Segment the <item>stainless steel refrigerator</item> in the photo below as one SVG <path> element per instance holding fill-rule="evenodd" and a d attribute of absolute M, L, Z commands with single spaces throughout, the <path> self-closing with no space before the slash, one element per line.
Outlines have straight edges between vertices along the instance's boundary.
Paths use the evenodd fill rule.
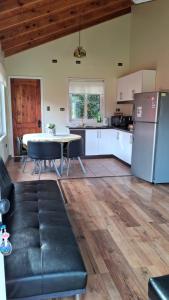
<path fill-rule="evenodd" d="M 134 133 L 133 138 L 132 161 L 132 174 L 140 178 L 150 182 L 159 183 L 169 183 L 169 92 L 147 92 L 145 93 L 135 94 L 134 107 Z"/>

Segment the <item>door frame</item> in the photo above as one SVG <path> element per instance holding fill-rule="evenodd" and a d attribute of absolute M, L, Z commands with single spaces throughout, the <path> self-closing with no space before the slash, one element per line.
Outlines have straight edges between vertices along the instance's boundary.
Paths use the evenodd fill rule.
<path fill-rule="evenodd" d="M 14 157 L 14 153 L 13 136 L 13 130 L 12 111 L 12 103 L 11 86 L 11 79 L 35 79 L 40 80 L 40 84 L 41 102 L 41 115 L 42 133 L 44 130 L 45 125 L 44 110 L 43 111 L 44 103 L 44 88 L 43 79 L 42 77 L 30 76 L 15 76 L 10 75 L 12 76 L 8 76 L 8 88 L 7 92 L 8 104 L 9 122 L 9 126 L 7 127 L 7 131 L 9 150 L 9 156 L 10 154 L 13 158 Z M 8 120 L 8 116 L 6 119 Z"/>

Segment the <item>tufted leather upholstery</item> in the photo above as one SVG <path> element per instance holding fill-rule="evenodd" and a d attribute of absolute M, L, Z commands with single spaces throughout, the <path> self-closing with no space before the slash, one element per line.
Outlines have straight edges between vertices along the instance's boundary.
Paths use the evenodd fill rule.
<path fill-rule="evenodd" d="M 169 298 L 169 275 L 166 275 L 158 277 L 150 278 L 148 285 L 148 292 L 149 300 L 168 300 Z"/>
<path fill-rule="evenodd" d="M 85 289 L 86 285 L 87 276 L 85 268 L 73 233 L 66 213 L 62 197 L 58 186 L 55 181 L 42 180 L 37 181 L 14 183 L 13 188 L 10 194 L 11 209 L 5 217 L 4 223 L 6 222 L 8 231 L 11 233 L 11 240 L 13 247 L 13 251 L 11 255 L 5 258 L 5 267 L 7 294 L 8 300 L 13 299 L 35 299 L 44 299 L 46 294 L 46 299 L 51 298 L 58 293 L 73 291 L 71 292 L 74 294 Z"/>

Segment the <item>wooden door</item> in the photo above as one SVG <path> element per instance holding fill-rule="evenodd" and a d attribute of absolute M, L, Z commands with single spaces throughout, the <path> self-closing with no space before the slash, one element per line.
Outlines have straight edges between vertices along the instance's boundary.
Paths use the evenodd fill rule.
<path fill-rule="evenodd" d="M 17 153 L 16 140 L 17 136 L 23 136 L 23 134 L 32 133 L 36 133 L 41 132 L 41 101 L 40 84 L 40 80 L 36 79 L 11 79 L 11 88 L 12 110 L 13 132 L 14 154 L 15 155 L 19 154 Z"/>

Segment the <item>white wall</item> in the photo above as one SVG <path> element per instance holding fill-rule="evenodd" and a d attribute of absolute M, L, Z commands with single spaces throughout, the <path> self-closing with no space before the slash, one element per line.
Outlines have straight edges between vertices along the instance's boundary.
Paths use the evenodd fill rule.
<path fill-rule="evenodd" d="M 131 35 L 130 70 L 133 71 L 140 69 L 149 68 L 153 68 L 157 69 L 157 79 L 156 86 L 157 90 L 164 89 L 169 89 L 169 28 L 169 0 L 157 0 L 151 2 L 133 6 L 131 18 Z"/>
<path fill-rule="evenodd" d="M 6 163 L 6 161 L 8 157 L 8 139 L 7 134 L 5 137 L 1 138 L 0 139 L 0 155 L 3 159 Z M 3 53 L 1 49 L 1 44 L 0 47 L 0 63 L 2 63 L 4 67 L 4 56 Z M 7 111 L 7 100 L 6 102 L 6 113 Z"/>
<path fill-rule="evenodd" d="M 76 65 L 73 55 L 74 50 L 78 44 L 78 33 L 73 34 L 35 48 L 14 55 L 5 59 L 5 64 L 8 76 L 24 76 L 43 77 L 44 104 L 43 109 L 45 123 L 52 122 L 59 124 L 65 124 L 68 120 L 68 77 L 93 78 L 100 78 L 105 80 L 105 107 L 107 116 L 111 115 L 114 111 L 116 106 L 116 78 L 129 70 L 129 53 L 130 31 L 130 14 L 112 20 L 90 28 L 81 32 L 81 42 L 87 52 L 87 57 L 83 59 L 81 65 Z M 55 58 L 59 60 L 57 64 L 52 64 L 51 60 Z M 123 62 L 124 66 L 120 67 L 116 66 L 118 62 Z M 47 113 L 46 109 L 47 105 L 51 107 L 51 111 Z M 65 107 L 65 112 L 60 112 L 59 107 Z M 125 106 L 123 108 L 125 111 Z"/>

